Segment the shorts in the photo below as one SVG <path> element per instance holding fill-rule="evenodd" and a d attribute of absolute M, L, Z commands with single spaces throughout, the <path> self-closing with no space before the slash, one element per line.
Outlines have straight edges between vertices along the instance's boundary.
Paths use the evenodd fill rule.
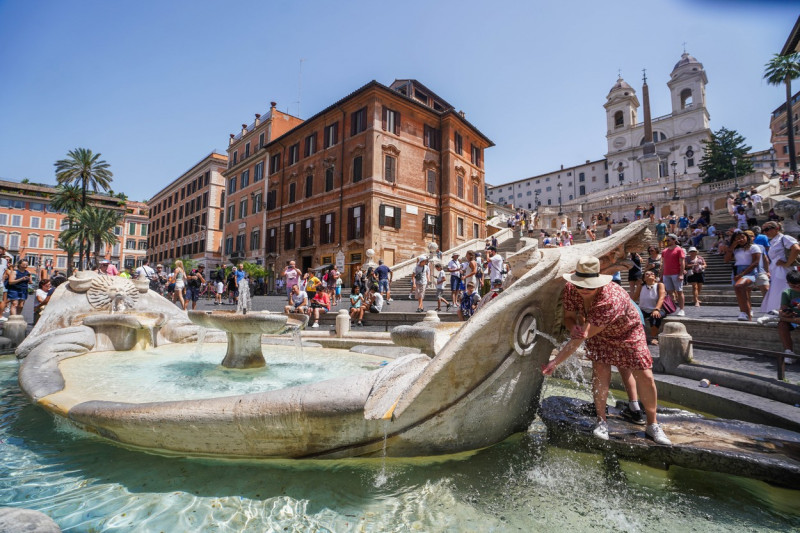
<path fill-rule="evenodd" d="M 673 291 L 682 292 L 683 288 L 683 276 L 675 274 L 677 275 L 664 275 L 662 281 L 664 284 L 666 291 Z"/>
<path fill-rule="evenodd" d="M 183 282 L 182 281 L 180 282 L 176 282 L 174 286 L 174 289 L 179 291 L 183 290 L 185 286 Z"/>
<path fill-rule="evenodd" d="M 436 295 L 437 299 L 443 297 L 444 289 L 443 287 L 437 287 L 436 290 Z"/>
<path fill-rule="evenodd" d="M 378 308 L 374 305 L 371 305 L 369 309 L 369 312 L 372 313 L 380 313 L 381 311 L 377 309 Z"/>
<path fill-rule="evenodd" d="M 451 290 L 454 291 L 463 290 L 463 287 L 461 283 L 461 279 L 460 276 L 455 276 L 451 275 L 451 279 L 450 284 Z"/>
<path fill-rule="evenodd" d="M 646 311 L 642 310 L 643 315 L 646 322 L 651 326 L 656 327 L 660 327 L 665 314 L 663 310 L 660 311 L 660 317 L 656 318 L 651 316 L 653 311 Z"/>
<path fill-rule="evenodd" d="M 337 296 L 341 296 L 341 287 L 337 286 L 335 289 L 335 293 Z"/>
<path fill-rule="evenodd" d="M 200 287 L 188 286 L 186 292 L 186 298 L 194 302 L 198 300 L 199 299 Z"/>
<path fill-rule="evenodd" d="M 8 292 L 8 301 L 23 301 L 27 300 L 28 295 L 26 290 L 21 291 L 14 288 L 9 288 L 7 292 Z"/>
<path fill-rule="evenodd" d="M 224 292 L 224 284 L 221 282 L 217 282 L 215 286 L 216 293 L 219 294 L 223 294 Z"/>
<path fill-rule="evenodd" d="M 704 279 L 704 275 L 703 271 L 698 273 L 693 273 L 687 276 L 686 279 L 686 283 L 698 283 L 702 284 L 705 283 Z"/>
<path fill-rule="evenodd" d="M 328 310 L 326 306 L 317 302 L 311 302 L 311 308 L 314 309 L 319 309 L 321 313 L 326 313 Z"/>
<path fill-rule="evenodd" d="M 768 275 L 764 272 L 760 272 L 756 277 L 754 284 L 755 287 L 769 286 L 770 282 Z"/>
<path fill-rule="evenodd" d="M 417 299 L 424 297 L 425 292 L 426 290 L 427 284 L 418 284 L 417 283 L 415 291 L 414 289 L 414 294 Z"/>
<path fill-rule="evenodd" d="M 389 291 L 389 280 L 387 279 L 383 279 L 379 280 L 379 290 L 381 293 L 385 293 Z"/>

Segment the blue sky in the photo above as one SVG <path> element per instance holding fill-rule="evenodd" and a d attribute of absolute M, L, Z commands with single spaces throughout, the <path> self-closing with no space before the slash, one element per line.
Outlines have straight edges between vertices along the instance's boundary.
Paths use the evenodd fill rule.
<path fill-rule="evenodd" d="M 784 90 L 762 82 L 763 64 L 782 47 L 799 13 L 796 2 L 665 0 L 660 2 L 575 0 L 559 2 L 409 1 L 398 3 L 371 1 L 81 1 L 0 1 L 0 179 L 54 183 L 53 163 L 74 147 L 89 147 L 109 162 L 114 173 L 113 190 L 144 201 L 215 149 L 225 151 L 228 136 L 276 101 L 280 109 L 307 118 L 372 79 L 389 85 L 395 78 L 416 78 L 466 114 L 468 119 L 497 144 L 485 156 L 487 182 L 497 184 L 602 157 L 606 150 L 604 101 L 619 72 L 640 93 L 642 68 L 647 68 L 654 117 L 670 112 L 667 80 L 684 47 L 704 64 L 709 80 L 707 95 L 712 127 L 737 129 L 756 150 L 769 147 L 769 113 L 783 102 Z"/>

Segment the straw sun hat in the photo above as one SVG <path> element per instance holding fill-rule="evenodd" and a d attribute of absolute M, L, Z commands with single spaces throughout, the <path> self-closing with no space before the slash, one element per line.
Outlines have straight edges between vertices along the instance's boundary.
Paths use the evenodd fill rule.
<path fill-rule="evenodd" d="M 600 274 L 600 262 L 596 257 L 590 256 L 583 256 L 578 260 L 575 273 L 563 274 L 563 278 L 576 286 L 589 289 L 599 288 L 604 286 L 611 282 L 613 276 L 604 274 Z"/>

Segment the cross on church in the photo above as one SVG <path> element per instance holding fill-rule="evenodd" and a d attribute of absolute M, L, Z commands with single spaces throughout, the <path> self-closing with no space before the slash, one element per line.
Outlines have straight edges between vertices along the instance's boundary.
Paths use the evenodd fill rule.
<path fill-rule="evenodd" d="M 646 68 L 644 68 L 642 69 L 643 75 L 643 81 L 646 85 L 647 80 L 646 75 Z"/>
<path fill-rule="evenodd" d="M 618 78 L 621 79 L 621 69 L 618 69 Z"/>
<path fill-rule="evenodd" d="M 683 45 L 683 52 L 685 55 L 686 51 L 686 44 L 688 43 L 684 42 L 682 43 Z"/>

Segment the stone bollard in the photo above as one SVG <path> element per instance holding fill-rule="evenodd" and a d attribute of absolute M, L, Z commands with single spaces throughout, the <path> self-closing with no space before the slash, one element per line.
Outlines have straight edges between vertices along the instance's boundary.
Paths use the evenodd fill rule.
<path fill-rule="evenodd" d="M 423 322 L 432 322 L 437 323 L 441 321 L 439 317 L 438 318 L 438 313 L 434 310 L 429 310 L 426 314 L 423 320 Z"/>
<path fill-rule="evenodd" d="M 6 323 L 4 324 L 3 335 L 9 339 L 14 347 L 18 346 L 25 339 L 27 327 L 27 323 L 25 319 L 22 315 L 11 315 Z"/>
<path fill-rule="evenodd" d="M 335 318 L 335 326 L 336 334 L 337 338 L 342 338 L 346 336 L 350 331 L 350 319 L 349 312 L 344 309 L 340 309 Z"/>
<path fill-rule="evenodd" d="M 693 358 L 692 347 L 691 343 L 692 337 L 687 333 L 686 328 L 682 323 L 678 322 L 669 321 L 664 323 L 663 331 L 659 336 L 659 359 L 657 367 L 654 367 L 655 370 L 669 374 L 673 373 L 679 365 L 692 362 Z"/>

